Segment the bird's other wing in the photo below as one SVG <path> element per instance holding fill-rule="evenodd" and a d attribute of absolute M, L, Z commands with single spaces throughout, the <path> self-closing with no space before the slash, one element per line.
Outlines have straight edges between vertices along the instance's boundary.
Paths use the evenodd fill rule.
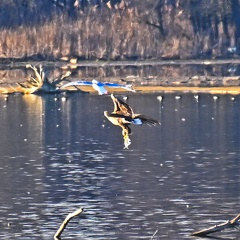
<path fill-rule="evenodd" d="M 102 83 L 107 87 L 112 88 L 121 88 L 125 89 L 129 91 L 136 92 L 132 87 L 132 85 L 128 84 L 130 85 L 124 85 L 115 83 L 111 83 L 106 82 Z"/>
<path fill-rule="evenodd" d="M 104 82 L 104 84 L 103 82 L 104 86 L 106 86 L 110 88 L 118 88 L 122 86 L 122 85 L 115 83 Z"/>
<path fill-rule="evenodd" d="M 131 123 L 138 125 L 144 124 L 156 126 L 157 125 L 161 123 L 157 120 L 146 116 L 141 114 L 135 114 L 134 119 L 133 117 L 133 122 Z"/>
<path fill-rule="evenodd" d="M 134 114 L 132 108 L 126 103 L 119 99 L 113 96 L 115 95 L 111 94 L 111 97 L 113 101 L 114 105 L 114 111 L 112 112 L 120 114 L 127 116 L 133 116 Z"/>
<path fill-rule="evenodd" d="M 136 92 L 136 90 L 132 88 L 132 85 L 127 86 L 129 85 L 124 86 L 123 87 L 121 87 L 127 90 L 132 92 Z"/>
<path fill-rule="evenodd" d="M 92 82 L 86 81 L 79 80 L 81 81 L 76 81 L 65 84 L 60 87 L 61 88 L 63 88 L 71 86 L 92 86 Z"/>

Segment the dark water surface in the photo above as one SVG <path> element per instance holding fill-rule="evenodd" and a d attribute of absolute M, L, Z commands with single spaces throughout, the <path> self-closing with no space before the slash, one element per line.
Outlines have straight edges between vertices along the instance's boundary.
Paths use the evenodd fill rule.
<path fill-rule="evenodd" d="M 120 128 L 112 125 L 103 116 L 103 110 L 111 111 L 113 107 L 109 96 L 103 96 L 73 93 L 68 96 L 67 101 L 62 101 L 61 96 L 50 95 L 36 96 L 11 95 L 7 102 L 0 96 L 0 153 L 0 239 L 51 239 L 67 214 L 82 206 L 86 211 L 71 221 L 62 235 L 62 239 L 119 239 L 199 239 L 188 236 L 194 231 L 222 222 L 239 214 L 240 193 L 240 96 L 236 96 L 233 101 L 229 95 L 220 96 L 216 101 L 212 95 L 201 94 L 198 102 L 192 94 L 184 94 L 181 99 L 176 99 L 174 94 L 166 94 L 162 102 L 157 99 L 158 94 L 130 94 L 128 102 L 136 112 L 142 113 L 161 120 L 161 125 L 157 127 L 141 126 L 133 126 L 132 143 L 128 149 L 123 149 L 123 141 Z M 226 232 L 219 234 L 224 239 L 239 239 L 239 233 L 233 230 L 232 234 Z"/>

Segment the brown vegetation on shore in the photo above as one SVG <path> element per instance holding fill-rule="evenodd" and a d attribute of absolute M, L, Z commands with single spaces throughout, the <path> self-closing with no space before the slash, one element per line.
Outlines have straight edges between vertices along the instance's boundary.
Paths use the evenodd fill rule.
<path fill-rule="evenodd" d="M 1 8 L 8 11 L 8 23 L 3 10 L 0 14 L 0 59 L 24 59 L 53 60 L 65 57 L 75 57 L 79 59 L 97 60 L 148 59 L 183 59 L 199 57 L 224 57 L 237 55 L 239 28 L 235 11 L 240 9 L 239 1 L 200 1 L 186 1 L 174 0 L 170 2 L 161 0 L 157 1 L 153 0 L 145 1 L 137 0 L 133 1 L 127 0 L 121 9 L 108 8 L 106 4 L 99 7 L 89 5 L 83 9 L 67 7 L 61 11 L 53 6 L 53 1 L 46 0 L 41 3 L 37 1 L 19 1 L 19 4 L 11 4 L 6 1 L 0 4 Z"/>

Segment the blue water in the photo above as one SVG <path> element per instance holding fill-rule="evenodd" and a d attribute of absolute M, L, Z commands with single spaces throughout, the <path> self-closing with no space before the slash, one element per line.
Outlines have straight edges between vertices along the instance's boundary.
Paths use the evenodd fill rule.
<path fill-rule="evenodd" d="M 103 110 L 113 111 L 113 106 L 110 96 L 100 96 L 92 94 L 68 94 L 66 102 L 61 95 L 24 96 L 20 95 L 10 95 L 7 102 L 0 96 L 0 153 L 0 239 L 52 239 L 55 233 L 67 214 L 81 207 L 85 210 L 80 216 L 73 219 L 62 234 L 62 239 L 87 239 L 92 240 L 111 239 L 199 239 L 189 235 L 193 232 L 220 223 L 237 215 L 240 202 L 240 96 L 221 95 L 217 100 L 213 100 L 213 95 L 201 94 L 197 102 L 193 94 L 182 94 L 180 99 L 176 99 L 174 94 L 164 94 L 162 102 L 156 98 L 161 94 L 129 94 L 128 102 L 136 113 L 142 113 L 157 119 L 162 123 L 158 127 L 140 126 L 133 126 L 132 144 L 125 150 L 120 128 L 111 124 L 103 115 Z M 224 239 L 238 239 L 240 235 L 236 230 L 216 234 Z"/>

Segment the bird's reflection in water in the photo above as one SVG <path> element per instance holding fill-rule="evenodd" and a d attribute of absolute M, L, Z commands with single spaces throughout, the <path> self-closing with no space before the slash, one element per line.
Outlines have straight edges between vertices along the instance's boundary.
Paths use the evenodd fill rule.
<path fill-rule="evenodd" d="M 118 126 L 122 128 L 122 134 L 124 141 L 124 148 L 128 148 L 131 143 L 130 137 L 129 136 L 132 132 L 129 126 L 131 124 L 139 125 L 146 124 L 155 126 L 160 123 L 156 120 L 148 117 L 141 114 L 135 114 L 130 106 L 124 102 L 117 98 L 112 94 L 111 93 L 111 97 L 114 105 L 114 109 L 112 113 L 108 113 L 108 111 L 104 111 L 104 114 L 107 119 L 113 124 Z"/>

